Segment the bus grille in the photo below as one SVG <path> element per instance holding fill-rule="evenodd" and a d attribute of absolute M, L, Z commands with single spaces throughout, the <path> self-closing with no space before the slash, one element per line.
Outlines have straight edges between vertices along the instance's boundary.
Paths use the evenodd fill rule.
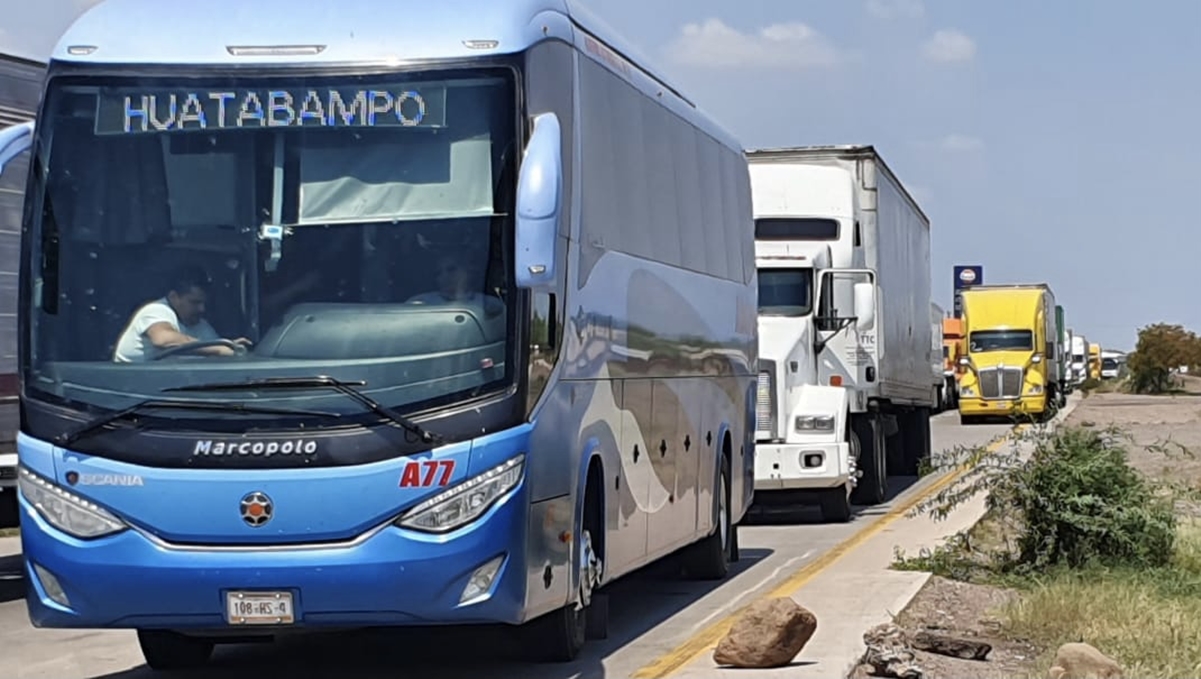
<path fill-rule="evenodd" d="M 1017 398 L 1021 396 L 1021 392 L 1024 381 L 1024 370 L 1019 367 L 994 367 L 981 369 L 978 371 L 982 397 L 987 399 L 1008 398 Z"/>

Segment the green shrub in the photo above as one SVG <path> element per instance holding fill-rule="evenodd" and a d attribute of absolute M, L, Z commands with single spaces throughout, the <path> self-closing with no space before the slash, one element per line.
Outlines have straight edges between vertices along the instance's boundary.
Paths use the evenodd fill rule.
<path fill-rule="evenodd" d="M 1001 454 L 973 448 L 957 462 L 968 469 L 960 479 L 913 510 L 931 513 L 937 521 L 978 492 L 986 492 L 987 521 L 950 539 L 945 547 L 909 559 L 898 553 L 894 567 L 926 570 L 935 565 L 939 574 L 957 577 L 983 569 L 995 576 L 1036 574 L 1055 567 L 1080 568 L 1096 567 L 1157 568 L 1166 565 L 1173 556 L 1176 532 L 1175 497 L 1168 487 L 1152 483 L 1129 464 L 1121 430 L 1062 427 L 1050 434 L 1042 426 L 1014 436 L 1015 442 L 1030 441 L 1034 447 L 1028 459 L 1022 459 L 1016 444 Z M 985 523 L 991 526 L 987 540 L 979 532 Z"/>
<path fill-rule="evenodd" d="M 1116 432 L 1067 427 L 1038 442 L 1029 462 L 1000 477 L 989 499 L 996 509 L 1007 507 L 1018 511 L 1023 526 L 1016 539 L 1016 565 L 1038 569 L 1060 565 L 1076 568 L 1092 565 L 1107 566 L 1160 567 L 1172 558 L 1177 523 L 1170 498 L 1158 495 L 1154 486 L 1128 464 L 1126 451 L 1120 444 Z"/>

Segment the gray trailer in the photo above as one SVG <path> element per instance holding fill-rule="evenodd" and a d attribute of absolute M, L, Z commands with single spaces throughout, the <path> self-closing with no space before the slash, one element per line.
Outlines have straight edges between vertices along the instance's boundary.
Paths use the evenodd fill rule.
<path fill-rule="evenodd" d="M 18 425 L 17 331 L 16 322 L 22 204 L 30 154 L 26 152 L 0 173 L 0 525 L 8 524 L 15 518 L 16 454 L 15 438 Z M 32 120 L 37 109 L 46 64 L 0 53 L 0 128 Z"/>

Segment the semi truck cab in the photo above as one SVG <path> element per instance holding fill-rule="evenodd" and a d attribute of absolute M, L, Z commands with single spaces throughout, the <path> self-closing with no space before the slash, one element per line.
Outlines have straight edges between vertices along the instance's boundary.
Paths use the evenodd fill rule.
<path fill-rule="evenodd" d="M 1058 364 L 1053 353 L 1057 336 L 1053 299 L 1045 285 L 1025 286 L 979 286 L 962 292 L 967 350 L 959 363 L 966 369 L 960 379 L 959 409 L 961 421 L 966 424 L 987 418 L 1008 417 L 1025 413 L 1041 420 L 1049 416 L 1058 402 Z"/>

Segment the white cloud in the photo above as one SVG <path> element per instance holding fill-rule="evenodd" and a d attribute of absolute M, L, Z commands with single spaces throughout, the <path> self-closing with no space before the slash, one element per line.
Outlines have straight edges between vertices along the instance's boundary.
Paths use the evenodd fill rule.
<path fill-rule="evenodd" d="M 942 150 L 952 152 L 974 152 L 984 149 L 984 142 L 980 139 L 976 137 L 960 134 L 950 134 L 939 140 L 938 145 Z"/>
<path fill-rule="evenodd" d="M 753 33 L 743 33 L 713 17 L 701 23 L 691 23 L 684 25 L 675 39 L 667 48 L 668 57 L 678 63 L 693 66 L 734 68 L 742 67 L 799 69 L 832 66 L 842 61 L 844 56 L 828 39 L 807 25 L 799 22 L 771 24 Z"/>
<path fill-rule="evenodd" d="M 922 0 L 867 0 L 866 7 L 868 14 L 878 19 L 907 18 L 919 18 L 925 15 L 925 8 Z"/>
<path fill-rule="evenodd" d="M 944 29 L 936 31 L 933 35 L 923 46 L 923 53 L 926 58 L 933 61 L 944 62 L 969 61 L 974 58 L 976 51 L 976 44 L 969 36 L 955 29 Z"/>

